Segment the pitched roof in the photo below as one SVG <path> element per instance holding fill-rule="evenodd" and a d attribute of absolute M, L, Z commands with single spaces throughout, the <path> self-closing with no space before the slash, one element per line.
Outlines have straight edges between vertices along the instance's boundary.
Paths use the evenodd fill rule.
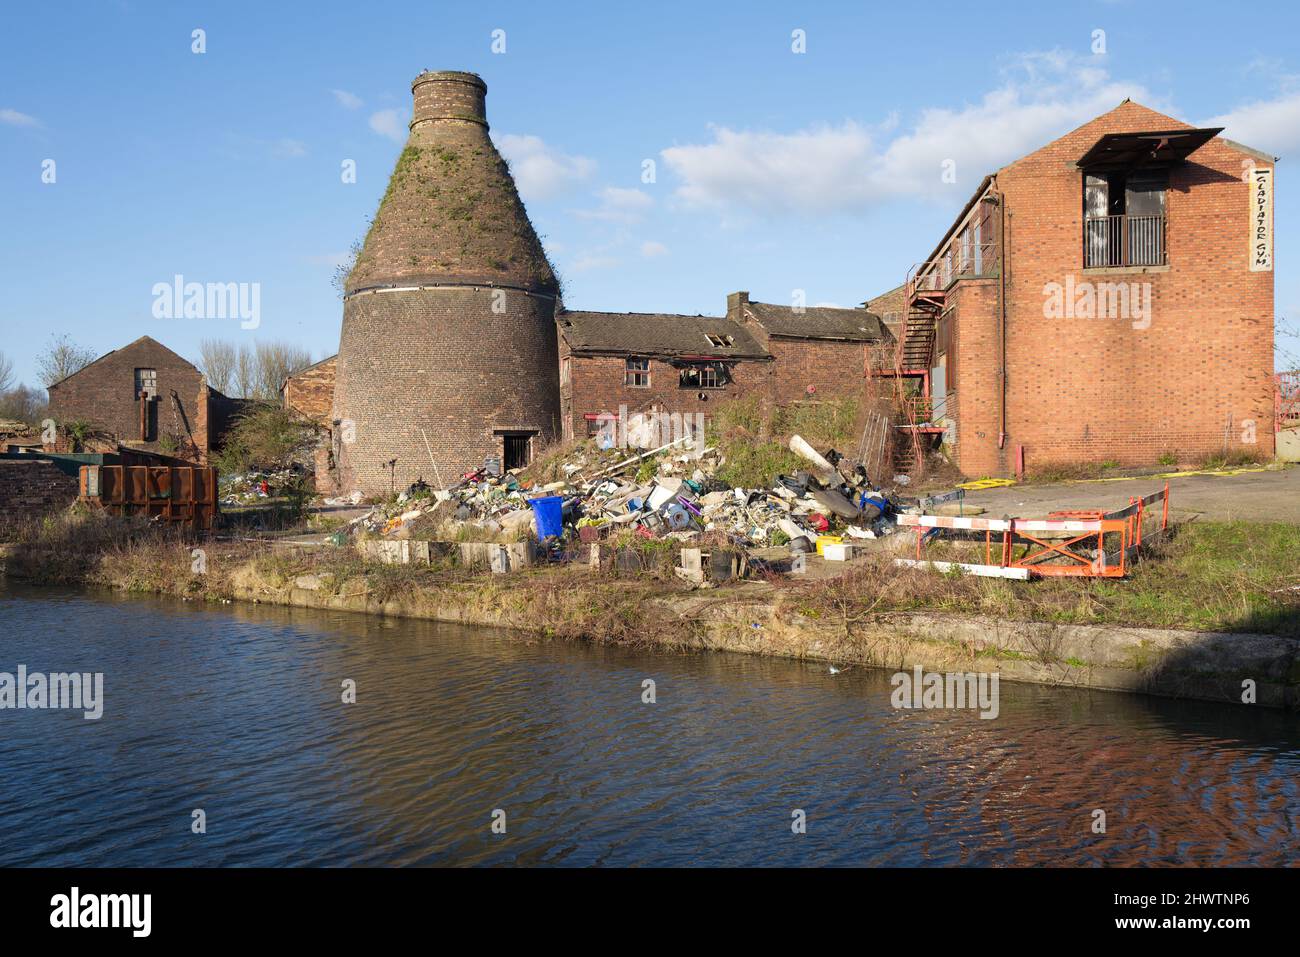
<path fill-rule="evenodd" d="M 746 307 L 752 318 L 771 335 L 786 338 L 847 340 L 854 341 L 878 341 L 886 336 L 879 316 L 860 308 L 854 309 L 831 307 L 805 307 L 797 311 L 794 307 L 749 301 Z"/>
<path fill-rule="evenodd" d="M 724 317 L 649 313 L 614 313 L 565 310 L 557 314 L 557 325 L 574 353 L 601 354 L 620 354 L 675 358 L 768 359 L 769 355 L 746 329 Z M 721 337 L 711 342 L 708 336 Z"/>
<path fill-rule="evenodd" d="M 278 386 L 282 393 L 290 380 L 298 378 L 329 363 L 337 361 L 338 356 L 337 352 L 321 359 L 309 365 L 296 370 L 283 378 Z"/>
<path fill-rule="evenodd" d="M 111 356 L 121 352 L 125 352 L 139 345 L 150 343 L 170 353 L 178 359 L 199 371 L 194 364 L 150 336 L 144 335 L 120 348 L 104 353 L 81 368 L 46 387 L 47 389 L 56 387 L 80 374 Z"/>

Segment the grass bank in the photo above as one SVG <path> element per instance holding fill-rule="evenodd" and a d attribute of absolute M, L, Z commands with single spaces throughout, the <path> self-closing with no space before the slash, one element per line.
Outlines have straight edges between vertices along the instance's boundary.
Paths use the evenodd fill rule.
<path fill-rule="evenodd" d="M 1014 582 L 894 567 L 889 553 L 851 564 L 842 576 L 817 580 L 777 574 L 716 589 L 694 590 L 671 575 L 672 554 L 649 548 L 642 571 L 597 571 L 581 565 L 537 566 L 507 575 L 492 575 L 445 558 L 428 565 L 387 565 L 367 560 L 351 549 L 274 547 L 259 542 L 196 543 L 117 520 L 86 516 L 44 523 L 5 548 L 5 574 L 37 583 L 76 584 L 207 601 L 239 600 L 508 627 L 559 639 L 579 639 L 674 652 L 711 649 L 899 668 L 919 664 L 930 670 L 996 670 L 1013 679 L 1238 701 L 1243 677 L 1260 682 L 1260 703 L 1295 707 L 1300 687 L 1300 527 L 1273 524 L 1188 523 L 1150 550 L 1129 579 Z"/>
<path fill-rule="evenodd" d="M 1190 522 L 1171 527 L 1168 537 L 1148 544 L 1127 579 L 1046 579 L 1024 582 L 893 566 L 893 552 L 884 551 L 848 565 L 839 577 L 807 579 L 775 572 L 754 583 L 811 618 L 850 617 L 896 612 L 930 611 L 1066 624 L 1172 628 L 1211 632 L 1268 634 L 1300 639 L 1300 526 L 1279 523 Z M 441 558 L 428 565 L 389 565 L 366 559 L 348 547 L 297 548 L 250 542 L 198 542 L 139 523 L 94 513 L 25 526 L 8 547 L 8 574 L 38 583 L 92 585 L 133 592 L 226 600 L 236 572 L 249 567 L 265 582 L 284 584 L 310 574 L 336 593 L 357 588 L 382 601 L 475 594 L 504 607 L 520 606 L 510 594 L 577 589 L 591 594 L 602 609 L 621 608 L 633 620 L 644 598 L 690 590 L 671 573 L 676 556 L 672 541 L 624 538 L 645 553 L 640 572 L 595 571 L 584 565 L 538 566 L 503 577 L 460 565 L 454 558 Z M 581 613 L 573 622 L 543 619 L 559 633 L 608 632 L 618 640 L 627 630 L 607 622 L 596 628 L 591 614 Z"/>
<path fill-rule="evenodd" d="M 885 555 L 853 565 L 844 577 L 791 586 L 814 613 L 859 615 L 872 611 L 936 611 L 993 616 L 1004 619 L 1076 624 L 1189 629 L 1197 631 L 1270 634 L 1300 639 L 1300 527 L 1284 523 L 1192 522 L 1172 527 L 1167 538 L 1144 545 L 1144 557 L 1125 579 L 1083 579 L 1049 578 L 1028 582 L 895 568 Z"/>

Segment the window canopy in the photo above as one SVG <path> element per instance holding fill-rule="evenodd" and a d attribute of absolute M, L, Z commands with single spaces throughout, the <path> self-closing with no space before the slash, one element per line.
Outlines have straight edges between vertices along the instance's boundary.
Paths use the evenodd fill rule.
<path fill-rule="evenodd" d="M 1080 168 L 1090 170 L 1110 170 L 1144 168 L 1166 168 L 1186 160 L 1188 156 L 1215 136 L 1222 132 L 1224 128 L 1203 128 L 1104 134 L 1076 163 Z"/>

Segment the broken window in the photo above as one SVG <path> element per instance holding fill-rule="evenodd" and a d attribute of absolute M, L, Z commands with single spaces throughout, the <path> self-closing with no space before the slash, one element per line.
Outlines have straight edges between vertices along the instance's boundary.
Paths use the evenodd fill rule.
<path fill-rule="evenodd" d="M 730 370 L 724 363 L 695 363 L 682 368 L 679 377 L 679 387 L 686 389 L 718 389 L 725 388 L 731 381 Z"/>
<path fill-rule="evenodd" d="M 157 398 L 157 374 L 155 369 L 147 368 L 135 368 L 135 394 L 137 399 L 142 393 L 151 399 Z"/>
<path fill-rule="evenodd" d="M 650 360 L 645 358 L 628 358 L 625 362 L 625 386 L 637 388 L 647 388 L 651 385 L 650 366 Z"/>

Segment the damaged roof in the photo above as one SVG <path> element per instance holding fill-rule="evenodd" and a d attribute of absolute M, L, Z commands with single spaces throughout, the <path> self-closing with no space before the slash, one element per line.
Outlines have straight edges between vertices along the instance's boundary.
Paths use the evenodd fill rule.
<path fill-rule="evenodd" d="M 620 354 L 651 357 L 767 360 L 771 357 L 746 329 L 724 317 L 649 313 L 614 313 L 565 310 L 557 314 L 556 320 L 561 332 L 572 351 L 578 354 Z"/>
<path fill-rule="evenodd" d="M 863 309 L 851 309 L 831 307 L 806 307 L 797 312 L 794 307 L 750 301 L 745 305 L 751 317 L 771 335 L 786 338 L 847 340 L 852 341 L 878 341 L 886 337 L 880 317 Z"/>

